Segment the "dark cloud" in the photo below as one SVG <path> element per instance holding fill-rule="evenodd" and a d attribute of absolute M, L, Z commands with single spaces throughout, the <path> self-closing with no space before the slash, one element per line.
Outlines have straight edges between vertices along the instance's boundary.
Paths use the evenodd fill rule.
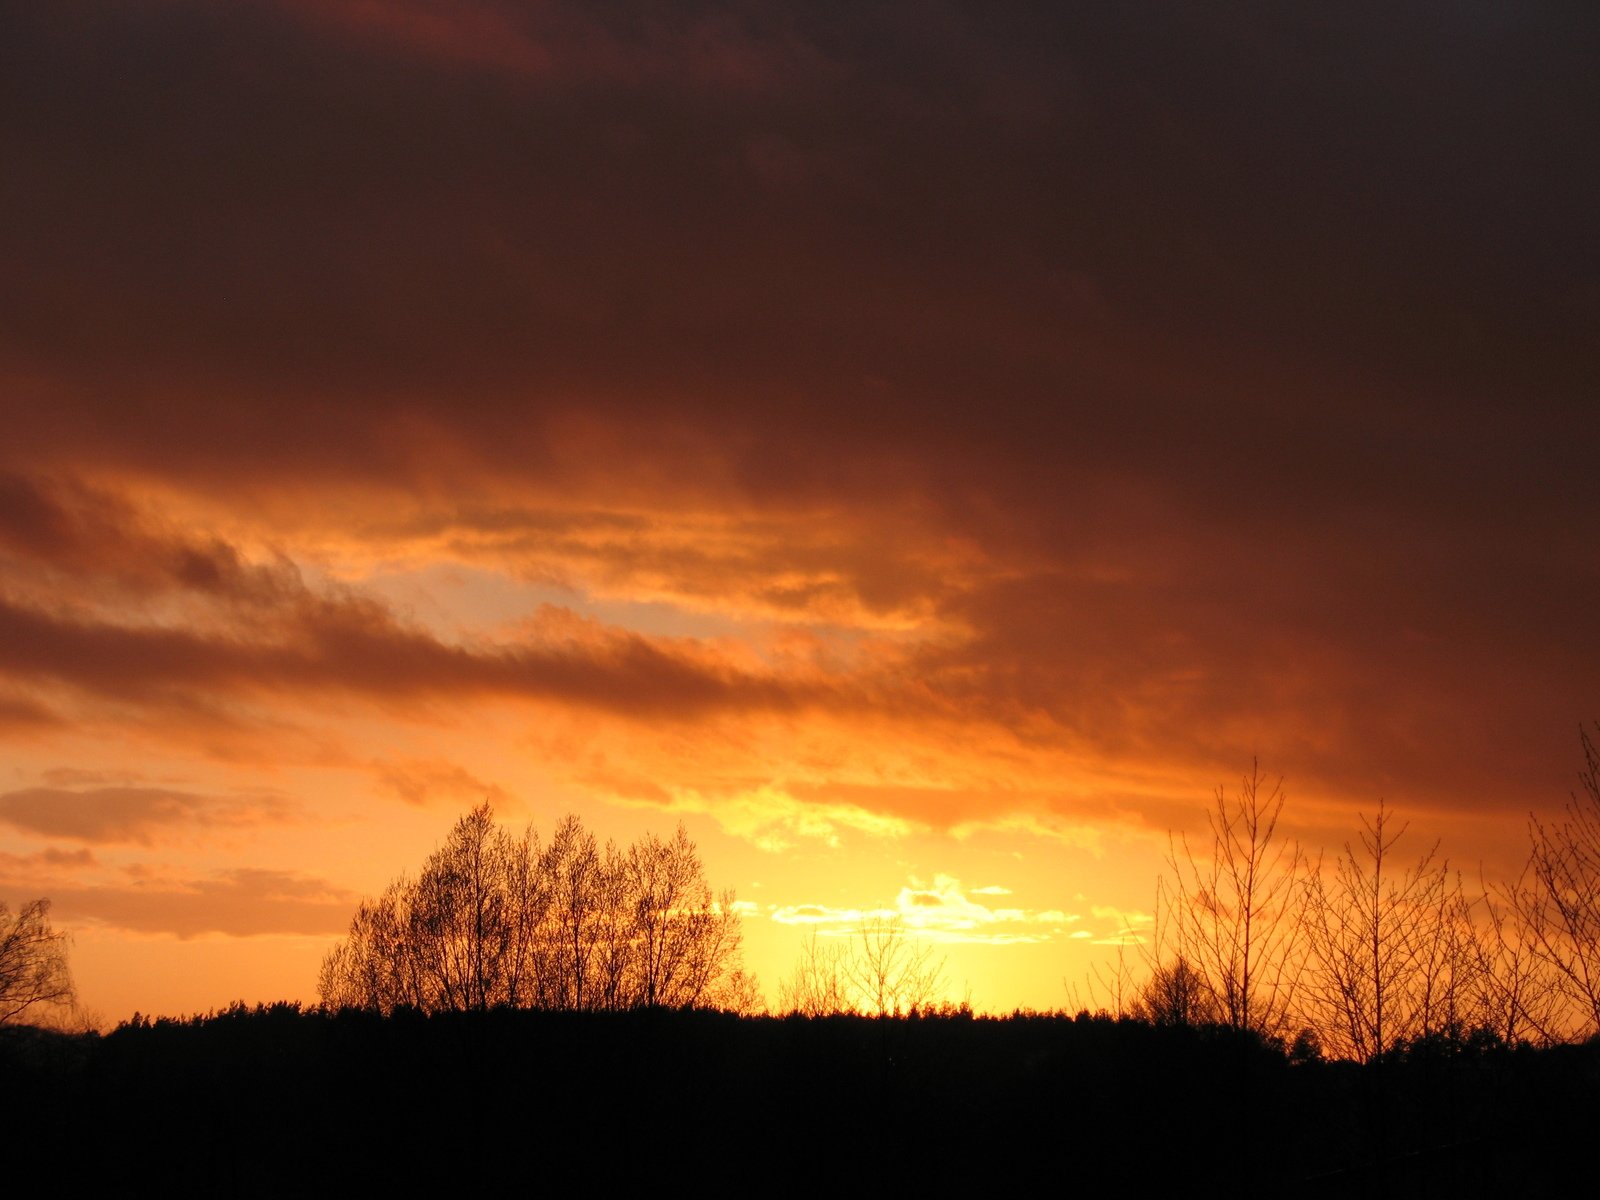
<path fill-rule="evenodd" d="M 111 583 L 139 594 L 177 588 L 229 600 L 271 604 L 292 598 L 302 581 L 289 563 L 245 564 L 235 548 L 216 538 L 199 538 L 164 528 L 121 498 L 71 479 L 48 480 L 16 473 L 0 473 L 0 552 L 35 567 L 42 567 L 73 577 L 77 586 Z"/>
<path fill-rule="evenodd" d="M 224 541 L 155 532 L 143 512 L 81 488 L 52 489 L 26 477 L 0 477 L 0 547 L 21 554 L 27 568 L 41 563 L 59 578 L 45 578 L 44 603 L 30 603 L 0 589 L 0 670 L 15 678 L 62 683 L 105 698 L 172 704 L 194 703 L 216 695 L 325 691 L 399 701 L 464 693 L 554 698 L 635 715 L 666 716 L 732 707 L 791 708 L 810 699 L 814 684 L 753 675 L 719 661 L 715 653 L 687 641 L 658 640 L 573 619 L 554 607 L 536 614 L 522 645 L 459 645 L 406 622 L 386 605 L 345 588 L 310 588 L 291 563 L 249 563 Z M 103 580 L 136 587 L 139 597 L 153 603 L 165 597 L 198 601 L 186 625 L 129 623 L 119 606 L 85 609 L 84 601 Z M 18 701 L 17 716 L 43 720 L 44 711 Z"/>
<path fill-rule="evenodd" d="M 222 798 L 157 787 L 118 786 L 78 790 L 55 787 L 28 788 L 0 794 L 0 821 L 34 836 L 69 839 L 91 843 L 151 843 L 181 831 L 223 826 L 244 826 L 283 819 L 289 808 L 282 800 L 270 797 Z"/>
<path fill-rule="evenodd" d="M 416 471 L 435 423 L 489 457 L 541 468 L 558 452 L 547 420 L 579 403 L 591 414 L 722 423 L 745 438 L 749 482 L 813 475 L 850 452 L 953 451 L 1084 465 L 1117 451 L 1165 457 L 1315 440 L 1400 406 L 1435 427 L 1508 401 L 1546 421 L 1581 413 L 1582 341 L 1598 300 L 1583 270 L 1596 117 L 1585 32 L 1556 6 L 1533 5 L 1499 25 L 1403 4 L 1368 22 L 1273 9 L 998 12 L 991 6 L 882 6 L 856 13 L 768 4 L 625 6 L 606 18 L 578 6 L 404 4 L 382 21 L 359 5 L 22 6 L 8 18 L 8 284 L 1 300 L 14 361 L 48 372 L 114 371 L 105 388 L 29 413 L 29 429 L 101 442 L 193 470 L 238 460 L 326 473 Z M 1345 398 L 1332 415 L 1306 390 L 1331 377 Z M 1289 469 L 1304 487 L 1331 482 L 1303 465 Z M 1239 418 L 1241 403 L 1266 413 L 1265 426 Z"/>
<path fill-rule="evenodd" d="M 124 885 L 55 885 L 51 892 L 53 910 L 63 923 L 91 921 L 138 933 L 169 934 L 183 939 L 212 933 L 239 937 L 279 934 L 314 936 L 344 932 L 356 906 L 357 896 L 319 879 L 277 870 L 244 868 L 192 880 L 144 880 Z"/>
<path fill-rule="evenodd" d="M 66 618 L 0 600 L 0 671 L 67 684 L 95 697 L 181 705 L 210 695 L 343 694 L 391 704 L 462 695 L 553 699 L 634 716 L 673 719 L 729 708 L 793 709 L 824 694 L 820 684 L 748 675 L 705 656 L 623 632 L 599 631 L 594 638 L 541 645 L 472 648 L 448 644 L 422 630 L 401 625 L 382 606 L 369 602 L 315 604 L 283 614 L 276 628 L 231 630 L 218 634 Z"/>
<path fill-rule="evenodd" d="M 1470 794 L 1518 808 L 1565 776 L 1573 727 L 1596 709 L 1595 384 L 1600 29 L 1577 7 L 1393 5 L 1328 14 L 1295 6 L 815 6 L 746 2 L 616 6 L 282 3 L 129 5 L 68 0 L 5 6 L 0 81 L 0 386 L 11 475 L 0 480 L 0 549 L 33 572 L 203 604 L 204 622 L 134 625 L 45 580 L 0 595 L 0 668 L 119 700 L 181 694 L 534 695 L 656 718 L 821 703 L 845 694 L 733 668 L 705 647 L 605 631 L 560 644 L 451 645 L 362 596 L 316 592 L 284 562 L 249 561 L 228 539 L 164 528 L 116 482 L 152 480 L 248 511 L 261 495 L 329 525 L 432 533 L 527 568 L 784 611 L 924 618 L 942 632 L 866 689 L 890 712 L 956 711 L 1101 755 L 1168 756 L 1208 768 L 1256 750 L 1335 788 Z M 663 524 L 722 512 L 749 540 L 720 548 L 659 540 Z M 47 721 L 51 711 L 19 698 L 0 721 Z"/>

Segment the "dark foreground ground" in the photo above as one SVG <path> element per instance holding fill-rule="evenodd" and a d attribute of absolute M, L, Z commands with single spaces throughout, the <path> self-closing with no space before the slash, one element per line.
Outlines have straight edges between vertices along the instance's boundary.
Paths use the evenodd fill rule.
<path fill-rule="evenodd" d="M 1174 1029 L 1093 1017 L 745 1018 L 687 1011 L 602 1015 L 502 1012 L 448 1016 L 323 1014 L 277 1006 L 73 1037 L 22 1029 L 0 1030 L 0 1092 L 12 1182 L 21 1163 L 40 1163 L 54 1193 L 79 1183 L 138 1193 L 241 1195 L 497 1194 L 996 1194 L 1517 1196 L 1553 1192 L 1573 1169 L 1588 1177 L 1600 1114 L 1600 1047 L 1510 1048 L 1482 1040 L 1427 1044 L 1373 1067 L 1298 1061 L 1220 1030 Z"/>

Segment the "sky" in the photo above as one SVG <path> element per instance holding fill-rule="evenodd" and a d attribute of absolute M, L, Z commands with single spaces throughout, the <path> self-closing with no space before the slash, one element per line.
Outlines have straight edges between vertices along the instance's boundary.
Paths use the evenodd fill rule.
<path fill-rule="evenodd" d="M 1600 19 L 1586 5 L 813 3 L 512 3 L 507 0 L 0 0 L 0 901 L 50 897 L 85 1006 L 105 1020 L 315 994 L 317 967 L 362 898 L 420 864 L 463 811 L 489 798 L 503 822 L 548 831 L 568 812 L 619 844 L 684 823 L 714 883 L 740 898 L 747 962 L 773 1001 L 806 936 L 895 912 L 946 956 L 950 998 L 988 1009 L 1064 1006 L 1147 925 L 1171 835 L 1202 837 L 1211 797 L 1253 769 L 1284 783 L 1286 833 L 1335 853 L 1381 799 L 1474 881 L 1519 868 L 1529 812 L 1559 812 L 1582 764 L 1578 728 L 1600 717 L 1597 205 L 1600 201 Z"/>

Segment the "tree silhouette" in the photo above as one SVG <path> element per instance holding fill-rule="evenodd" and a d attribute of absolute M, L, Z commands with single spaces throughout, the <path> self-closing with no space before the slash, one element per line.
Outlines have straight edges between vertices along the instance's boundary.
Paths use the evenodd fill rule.
<path fill-rule="evenodd" d="M 855 987 L 864 1011 L 879 1016 L 895 1015 L 916 1010 L 933 1003 L 942 988 L 945 962 L 943 958 L 935 959 L 931 945 L 910 937 L 901 916 L 863 917 L 852 938 L 854 952 L 846 961 L 846 974 Z"/>
<path fill-rule="evenodd" d="M 1569 1012 L 1566 1023 L 1585 1035 L 1600 1031 L 1600 749 L 1587 729 L 1579 729 L 1585 764 L 1579 775 L 1583 796 L 1572 795 L 1560 824 L 1547 824 L 1532 816 L 1529 825 L 1531 847 L 1528 868 L 1521 880 L 1504 891 L 1503 898 L 1515 912 L 1530 946 L 1553 974 Z"/>
<path fill-rule="evenodd" d="M 814 1016 L 855 1011 L 845 970 L 845 947 L 835 942 L 823 942 L 814 929 L 802 943 L 801 954 L 792 973 L 779 987 L 779 1006 L 782 1011 Z"/>
<path fill-rule="evenodd" d="M 1221 1023 L 1272 1038 L 1282 1038 L 1291 1028 L 1302 957 L 1301 874 L 1305 859 L 1297 844 L 1281 835 L 1278 825 L 1286 799 L 1280 781 L 1266 786 L 1255 763 L 1233 798 L 1219 786 L 1209 818 L 1211 853 L 1197 857 L 1185 838 L 1174 841 L 1169 856 L 1169 873 L 1158 894 L 1158 915 L 1171 931 L 1177 955 L 1205 982 Z"/>
<path fill-rule="evenodd" d="M 1437 856 L 1437 843 L 1410 865 L 1396 868 L 1393 855 L 1408 826 L 1395 827 L 1393 813 L 1381 802 L 1374 818 L 1363 817 L 1358 846 L 1347 843 L 1329 878 L 1319 870 L 1310 877 L 1306 893 L 1308 952 L 1307 1009 L 1324 1045 L 1340 1056 L 1367 1062 L 1408 1041 L 1443 1032 L 1461 1033 L 1481 1017 L 1479 978 L 1482 959 L 1468 902 L 1458 877 Z"/>
<path fill-rule="evenodd" d="M 1484 921 L 1477 941 L 1479 957 L 1480 1022 L 1507 1046 L 1526 1041 L 1550 1042 L 1556 1039 L 1563 1026 L 1563 1009 L 1567 1007 L 1560 975 L 1540 952 L 1541 948 L 1517 912 L 1516 897 L 1529 883 L 1527 871 L 1518 881 L 1497 887 L 1483 884 Z"/>
<path fill-rule="evenodd" d="M 414 881 L 401 876 L 377 899 L 360 903 L 346 938 L 324 960 L 318 987 L 324 1006 L 391 1010 L 405 1005 L 428 1011 L 479 1010 L 499 1005 L 572 1010 L 684 1007 L 728 1001 L 743 1008 L 755 1004 L 753 982 L 739 971 L 740 927 L 731 892 L 714 898 L 694 846 L 681 826 L 670 843 L 649 835 L 623 853 L 609 844 L 603 854 L 575 817 L 565 819 L 546 848 L 531 828 L 519 838 L 496 825 L 487 802 L 462 817 Z"/>
<path fill-rule="evenodd" d="M 66 959 L 67 935 L 52 928 L 48 919 L 50 900 L 41 898 L 24 903 L 14 917 L 7 905 L 0 901 L 0 1025 L 15 1021 L 37 1005 L 65 1006 L 74 1003 L 74 991 Z"/>
<path fill-rule="evenodd" d="M 1210 988 L 1201 974 L 1184 958 L 1179 956 L 1167 963 L 1157 963 L 1145 983 L 1139 987 L 1131 1007 L 1131 1015 L 1158 1025 L 1201 1025 L 1217 1023 L 1220 1011 Z"/>
<path fill-rule="evenodd" d="M 802 944 L 801 954 L 790 977 L 779 986 L 780 1009 L 811 1016 L 835 1013 L 859 1013 L 876 1016 L 900 1015 L 934 1005 L 944 987 L 945 958 L 935 956 L 933 947 L 909 934 L 899 915 L 864 916 L 847 937 L 824 943 L 815 930 Z"/>

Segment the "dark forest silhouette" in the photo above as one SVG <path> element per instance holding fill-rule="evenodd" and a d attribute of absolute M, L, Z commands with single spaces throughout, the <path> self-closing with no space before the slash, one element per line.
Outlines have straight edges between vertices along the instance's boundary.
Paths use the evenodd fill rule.
<path fill-rule="evenodd" d="M 0 1030 L 0 1067 L 7 1081 L 8 1136 L 53 1163 L 53 1179 L 145 1179 L 167 1191 L 261 1194 L 508 1185 L 611 1190 L 687 1178 L 697 1190 L 836 1190 L 847 1173 L 851 1192 L 1039 1187 L 1041 1177 L 1146 1194 L 1342 1195 L 1393 1184 L 1400 1195 L 1533 1195 L 1586 1157 L 1600 1065 L 1600 1046 L 1510 1047 L 1488 1036 L 1419 1040 L 1368 1065 L 1293 1058 L 1250 1032 L 1081 1014 L 742 1017 L 703 1010 L 418 1012 L 325 1011 L 284 1004 L 181 1020 L 137 1018 L 103 1037 Z"/>

